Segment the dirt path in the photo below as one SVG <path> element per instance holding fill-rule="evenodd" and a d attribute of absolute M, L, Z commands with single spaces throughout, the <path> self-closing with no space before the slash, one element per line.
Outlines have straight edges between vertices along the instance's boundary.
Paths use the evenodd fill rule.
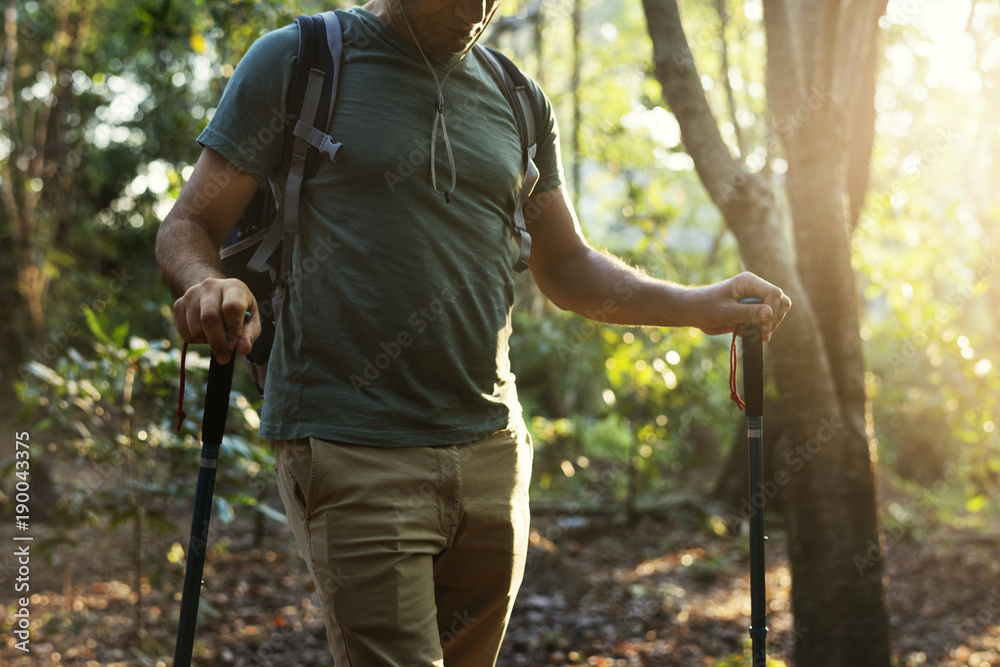
<path fill-rule="evenodd" d="M 692 515 L 646 520 L 630 527 L 610 519 L 536 517 L 528 570 L 498 665 L 551 665 L 654 666 L 741 665 L 746 654 L 749 596 L 746 538 L 717 537 Z M 142 592 L 144 639 L 136 641 L 136 593 L 130 585 L 126 531 L 110 532 L 95 528 L 81 534 L 76 548 L 61 547 L 49 565 L 38 556 L 31 564 L 31 654 L 16 650 L 10 630 L 12 607 L 0 610 L 0 664 L 13 666 L 58 665 L 171 665 L 182 565 L 178 562 L 150 562 Z M 201 665 L 278 666 L 329 665 L 321 619 L 309 581 L 287 530 L 272 522 L 265 546 L 252 548 L 246 527 L 237 523 L 214 533 L 205 576 L 206 586 L 196 649 Z M 893 639 L 899 666 L 983 667 L 1000 665 L 1000 570 L 996 539 L 971 530 L 935 529 L 917 540 L 904 534 L 888 540 Z M 789 661 L 795 636 L 809 630 L 794 627 L 789 605 L 790 577 L 780 534 L 773 531 L 768 549 L 769 657 Z M 4 605 L 14 601 L 10 548 L 0 558 Z M 0 528 L 0 543 L 13 544 L 8 528 Z M 161 540 L 161 552 L 169 555 L 174 537 Z"/>

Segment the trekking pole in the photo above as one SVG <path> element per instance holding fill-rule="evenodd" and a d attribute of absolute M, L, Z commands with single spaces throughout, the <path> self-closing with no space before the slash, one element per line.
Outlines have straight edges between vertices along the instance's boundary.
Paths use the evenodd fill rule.
<path fill-rule="evenodd" d="M 216 473 L 220 449 L 226 425 L 233 374 L 235 353 L 231 353 L 229 362 L 224 365 L 218 363 L 213 355 L 211 360 L 207 383 L 202 432 L 202 444 L 193 518 L 188 550 L 185 578 L 183 587 L 178 634 L 174 658 L 174 667 L 189 667 L 191 663 L 195 631 L 210 523 Z"/>
<path fill-rule="evenodd" d="M 744 390 L 748 423 L 750 502 L 752 510 L 750 521 L 751 616 L 752 667 L 766 667 L 766 638 L 768 630 L 766 622 L 765 542 L 763 513 L 765 498 L 763 487 L 763 409 L 764 395 L 763 340 L 759 323 L 742 324 L 744 376 Z M 740 304 L 759 304 L 764 302 L 759 298 L 740 299 Z"/>

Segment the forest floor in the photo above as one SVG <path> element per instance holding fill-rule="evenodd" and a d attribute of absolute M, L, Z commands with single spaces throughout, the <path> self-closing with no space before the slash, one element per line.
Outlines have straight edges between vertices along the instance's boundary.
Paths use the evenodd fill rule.
<path fill-rule="evenodd" d="M 668 514 L 640 518 L 631 525 L 619 518 L 535 512 L 528 567 L 498 664 L 517 666 L 552 665 L 730 667 L 748 664 L 749 564 L 746 536 L 716 535 L 689 501 Z M 78 545 L 58 549 L 47 563 L 35 551 L 30 566 L 30 654 L 16 649 L 11 630 L 16 573 L 12 519 L 0 522 L 0 542 L 8 545 L 0 555 L 0 663 L 11 667 L 62 664 L 93 666 L 170 666 L 172 658 L 183 566 L 176 546 L 169 561 L 146 563 L 139 614 L 129 531 L 93 528 L 77 534 Z M 994 667 L 1000 666 L 1000 562 L 997 558 L 1000 531 L 935 525 L 890 530 L 886 544 L 893 647 L 897 666 Z M 213 529 L 195 651 L 195 664 L 225 666 L 305 666 L 329 664 L 322 619 L 311 582 L 285 527 L 269 520 L 265 540 L 255 548 L 247 521 Z M 790 610 L 790 574 L 781 530 L 771 527 L 767 553 L 768 653 L 776 665 L 794 665 L 791 655 L 795 639 L 810 629 L 794 626 Z M 160 538 L 160 553 L 169 553 L 178 535 Z"/>

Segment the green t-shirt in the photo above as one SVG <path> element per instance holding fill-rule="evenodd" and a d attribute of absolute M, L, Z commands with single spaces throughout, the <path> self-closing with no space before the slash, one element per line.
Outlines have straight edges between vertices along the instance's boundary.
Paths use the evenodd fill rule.
<path fill-rule="evenodd" d="M 518 253 L 508 226 L 522 178 L 520 140 L 513 111 L 493 70 L 475 50 L 459 63 L 444 84 L 445 116 L 458 174 L 450 205 L 432 189 L 429 161 L 436 85 L 418 51 L 372 14 L 358 8 L 338 12 L 344 31 L 344 54 L 330 135 L 345 146 L 337 163 L 322 158 L 315 173 L 304 182 L 292 282 L 284 300 L 269 368 L 260 434 L 273 439 L 308 437 L 377 446 L 445 445 L 473 441 L 522 420 L 508 354 L 514 286 L 512 265 Z M 198 139 L 246 172 L 282 185 L 288 170 L 281 129 L 298 43 L 295 25 L 269 33 L 254 44 L 234 72 L 211 122 Z M 539 194 L 562 184 L 556 122 L 546 95 L 532 82 L 532 90 L 549 121 L 538 129 Z M 439 130 L 436 151 L 438 188 L 445 191 L 452 181 L 445 146 Z M 456 61 L 434 62 L 439 78 Z"/>

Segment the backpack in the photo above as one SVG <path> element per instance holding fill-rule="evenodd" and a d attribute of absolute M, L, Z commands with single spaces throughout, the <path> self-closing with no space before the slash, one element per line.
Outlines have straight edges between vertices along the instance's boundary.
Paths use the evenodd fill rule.
<path fill-rule="evenodd" d="M 286 182 L 283 207 L 277 207 L 269 180 L 262 183 L 223 245 L 220 255 L 226 274 L 247 284 L 257 301 L 262 331 L 246 358 L 248 373 L 263 397 L 268 362 L 273 344 L 281 301 L 290 276 L 292 250 L 298 229 L 299 202 L 302 182 L 314 172 L 320 159 L 337 160 L 343 147 L 326 132 L 332 117 L 338 87 L 343 43 L 340 22 L 334 10 L 315 15 L 296 17 L 300 38 L 296 63 L 286 105 L 285 142 L 291 165 Z M 520 239 L 520 252 L 513 268 L 520 273 L 529 267 L 531 239 L 526 229 L 522 209 L 539 178 L 539 172 L 533 161 L 537 151 L 536 129 L 541 123 L 541 115 L 524 74 L 507 58 L 495 50 L 477 44 L 474 48 L 483 55 L 494 71 L 514 112 L 521 140 L 523 180 L 513 216 L 506 222 L 514 236 Z"/>

